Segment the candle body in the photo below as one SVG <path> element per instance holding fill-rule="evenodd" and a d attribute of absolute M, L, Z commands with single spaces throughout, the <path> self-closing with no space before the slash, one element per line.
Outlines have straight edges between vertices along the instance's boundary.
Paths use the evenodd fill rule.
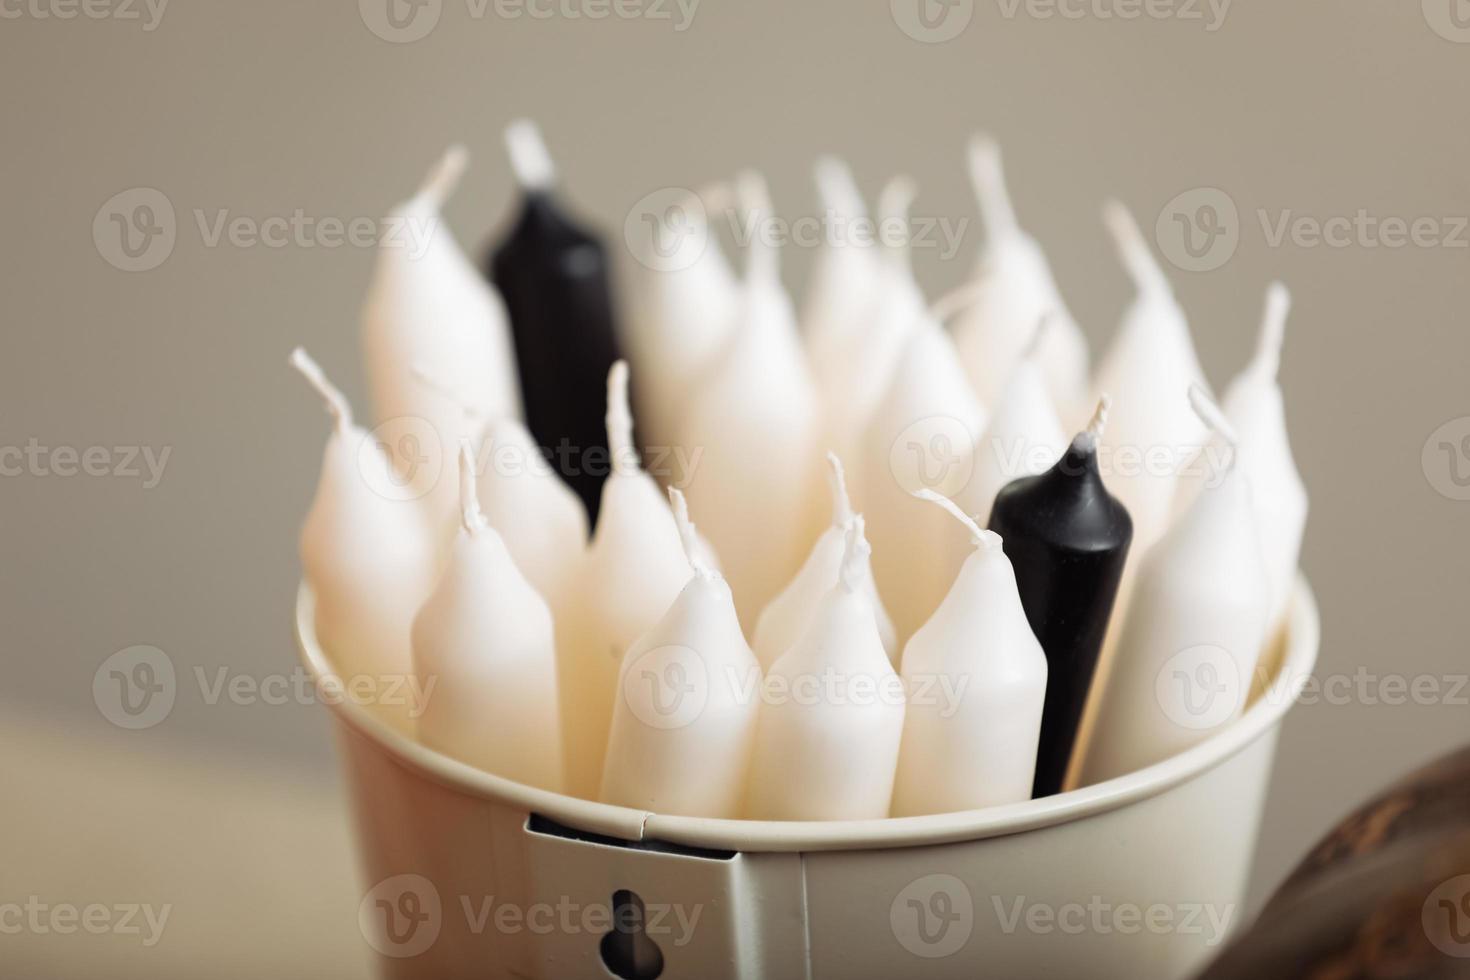
<path fill-rule="evenodd" d="M 1206 488 L 1178 523 L 1142 559 L 1132 602 L 1123 619 L 1114 668 L 1101 698 L 1096 727 L 1087 751 L 1084 785 L 1133 772 L 1179 753 L 1225 727 L 1242 713 L 1264 637 L 1271 596 L 1251 507 L 1249 486 L 1241 470 L 1232 467 L 1218 485 Z"/>
<path fill-rule="evenodd" d="M 728 585 L 715 574 L 696 574 L 690 579 L 666 614 L 628 649 L 620 667 L 600 797 L 603 802 L 665 814 L 720 818 L 740 816 L 759 707 L 760 666 L 742 636 Z"/>
<path fill-rule="evenodd" d="M 1017 593 L 1015 576 L 1000 546 L 976 551 L 967 559 L 943 603 L 905 646 L 901 671 L 909 697 L 892 809 L 894 817 L 959 811 L 1023 801 L 1030 798 L 1048 672 L 1046 658 L 1027 621 Z"/>
<path fill-rule="evenodd" d="M 761 820 L 820 820 L 879 819 L 888 815 L 904 719 L 904 689 L 888 658 L 877 631 L 872 608 L 864 595 L 836 586 L 822 598 L 803 637 L 779 657 L 766 675 L 753 757 L 746 817 Z"/>
<path fill-rule="evenodd" d="M 582 500 L 591 522 L 596 521 L 602 483 L 609 470 L 607 438 L 603 422 L 606 408 L 603 380 L 619 354 L 606 250 L 598 237 L 569 220 L 545 190 L 528 190 L 523 198 L 521 211 L 508 235 L 493 251 L 488 270 L 506 304 L 515 348 L 527 426 L 539 444 L 549 449 L 556 469 Z"/>
<path fill-rule="evenodd" d="M 990 529 L 1002 536 L 1005 553 L 1013 565 L 1022 606 L 1047 659 L 1048 677 L 1033 790 L 1036 799 L 1061 792 L 1119 587 L 1132 536 L 1132 523 L 1124 507 L 1107 492 L 1098 469 L 1096 447 L 1086 435 L 1079 437 L 1055 466 L 1043 474 L 1015 481 L 1000 491 L 990 518 Z"/>
<path fill-rule="evenodd" d="M 555 792 L 563 790 L 563 765 L 553 621 L 549 607 L 517 568 L 503 540 L 492 528 L 459 535 L 441 580 L 415 620 L 412 631 L 414 667 L 426 696 L 417 725 L 419 739 L 427 746 L 491 773 Z"/>

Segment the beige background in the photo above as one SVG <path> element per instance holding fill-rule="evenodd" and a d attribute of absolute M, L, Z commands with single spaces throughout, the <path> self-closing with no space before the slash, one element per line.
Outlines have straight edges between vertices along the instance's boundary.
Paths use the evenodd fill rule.
<path fill-rule="evenodd" d="M 1452 677 L 1465 671 L 1464 607 L 1470 503 L 1449 499 L 1448 456 L 1426 473 L 1420 450 L 1440 424 L 1470 415 L 1469 233 L 1454 247 L 1270 244 L 1257 215 L 1442 217 L 1470 215 L 1470 133 L 1462 109 L 1470 92 L 1470 46 L 1437 33 L 1419 3 L 1237 2 L 1213 33 L 1199 19 L 1102 19 L 1114 0 L 1091 0 L 1078 20 L 983 0 L 954 9 L 973 18 L 955 40 L 931 45 L 904 35 L 883 0 L 704 0 L 682 33 L 672 20 L 473 17 L 465 0 L 444 0 L 435 29 L 416 43 L 389 43 L 369 31 L 354 3 L 177 3 L 147 32 L 138 20 L 40 18 L 50 0 L 29 0 L 0 23 L 5 350 L 0 360 L 0 444 L 171 448 L 162 483 L 146 490 L 137 478 L 24 475 L 0 479 L 5 780 L 28 804 L 0 814 L 0 903 L 38 894 L 54 902 L 174 902 L 174 919 L 160 946 L 0 935 L 0 956 L 36 975 L 198 975 L 184 966 L 206 947 L 216 970 L 353 974 L 353 892 L 325 717 L 320 707 L 207 704 L 192 676 L 222 667 L 257 678 L 294 668 L 288 623 L 297 570 L 294 536 L 311 491 L 327 421 L 283 361 L 303 341 L 362 403 L 354 321 L 373 255 L 364 248 L 206 246 L 194 215 L 375 217 L 408 191 L 447 142 L 463 139 L 476 158 L 448 216 L 476 253 L 505 216 L 510 186 L 498 130 L 517 114 L 541 120 L 574 200 L 618 242 L 627 209 L 651 190 L 762 168 L 784 213 L 814 213 L 809 164 L 820 151 L 846 155 L 869 193 L 899 169 L 920 181 L 919 215 L 971 216 L 960 149 L 980 126 L 1001 137 L 1022 219 L 1043 242 L 1095 349 L 1108 339 L 1128 292 L 1096 215 L 1105 195 L 1120 195 L 1150 228 L 1167 201 L 1194 187 L 1221 188 L 1239 207 L 1239 250 L 1210 273 L 1173 272 L 1210 377 L 1220 385 L 1249 354 L 1266 281 L 1284 277 L 1296 296 L 1283 372 L 1296 452 L 1314 498 L 1303 563 L 1321 599 L 1325 630 L 1320 673 Z M 1467 737 L 1465 691 L 1458 704 L 1317 703 L 1296 709 L 1286 727 L 1255 874 L 1255 895 L 1264 895 L 1330 821 L 1382 783 Z M 92 704 L 92 673 L 111 652 L 143 642 L 166 650 L 184 681 L 171 717 L 143 733 L 114 729 Z M 92 219 L 112 195 L 136 186 L 161 190 L 178 214 L 174 252 L 151 272 L 118 272 L 93 244 Z M 973 226 L 955 259 L 920 253 L 917 269 L 933 295 L 962 281 L 981 239 Z M 800 287 L 811 256 L 796 248 L 784 257 L 788 284 Z"/>

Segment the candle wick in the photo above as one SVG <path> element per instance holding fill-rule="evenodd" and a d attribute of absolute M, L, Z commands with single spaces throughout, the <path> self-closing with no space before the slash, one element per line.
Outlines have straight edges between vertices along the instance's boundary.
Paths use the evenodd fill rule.
<path fill-rule="evenodd" d="M 489 526 L 483 514 L 477 497 L 477 481 L 475 456 L 468 440 L 462 440 L 459 457 L 460 469 L 460 488 L 462 525 L 467 534 L 473 537 Z"/>
<path fill-rule="evenodd" d="M 1001 538 L 995 532 L 981 528 L 975 518 L 967 514 L 951 499 L 928 488 L 921 488 L 912 492 L 914 496 L 939 505 L 963 524 L 972 533 L 971 542 L 978 550 L 989 551 L 1001 545 Z"/>
<path fill-rule="evenodd" d="M 700 548 L 695 526 L 690 518 L 687 501 L 684 495 L 678 488 L 670 487 L 668 491 L 678 532 L 690 566 L 696 575 L 705 579 L 717 579 L 719 574 L 700 558 Z"/>
<path fill-rule="evenodd" d="M 301 347 L 296 347 L 289 358 L 290 365 L 298 371 L 325 401 L 328 412 L 333 417 L 336 430 L 345 436 L 352 426 L 353 420 L 350 404 L 340 390 L 329 381 L 316 361 Z"/>
<path fill-rule="evenodd" d="M 1110 200 L 1104 205 L 1103 218 L 1113 238 L 1122 263 L 1140 292 L 1157 292 L 1172 294 L 1172 288 L 1130 211 L 1118 200 Z"/>
<path fill-rule="evenodd" d="M 1091 440 L 1094 446 L 1101 441 L 1106 428 L 1111 409 L 1112 400 L 1110 395 L 1105 392 L 1100 394 L 1099 400 L 1094 412 L 1084 432 Z"/>
<path fill-rule="evenodd" d="M 543 191 L 549 189 L 555 179 L 556 173 L 555 166 L 538 127 L 533 120 L 521 119 L 510 124 L 504 132 L 504 139 L 513 172 L 523 189 L 529 191 Z"/>
<path fill-rule="evenodd" d="M 749 242 L 747 249 L 746 277 L 748 281 L 774 281 L 779 279 L 779 254 L 767 238 L 763 225 L 771 220 L 773 210 L 766 181 L 758 172 L 746 170 L 736 175 L 735 196 L 740 211 L 748 226 Z"/>
<path fill-rule="evenodd" d="M 884 254 L 898 269 L 911 272 L 911 258 L 908 239 L 910 207 L 917 194 L 917 185 L 908 175 L 899 175 L 890 179 L 880 192 L 878 203 L 878 211 L 880 220 L 879 238 L 884 246 Z M 895 244 L 889 240 L 890 228 L 902 228 L 902 238 Z"/>
<path fill-rule="evenodd" d="M 1253 368 L 1261 377 L 1274 380 L 1278 374 L 1286 324 L 1291 306 L 1291 296 L 1287 287 L 1279 281 L 1268 286 L 1266 302 Z"/>
<path fill-rule="evenodd" d="M 829 467 L 829 482 L 833 503 L 833 513 L 832 520 L 833 526 L 841 528 L 847 527 L 854 518 L 845 478 L 845 472 L 840 459 L 834 452 L 829 451 L 826 456 Z"/>
<path fill-rule="evenodd" d="M 970 140 L 968 151 L 970 176 L 989 238 L 994 240 L 1019 234 L 1020 228 L 1005 182 L 1001 153 L 998 143 L 988 134 L 978 134 Z"/>
<path fill-rule="evenodd" d="M 841 216 L 854 219 L 864 217 L 867 209 L 850 168 L 840 159 L 830 156 L 822 156 L 815 164 L 815 178 L 821 200 L 826 210 Z"/>
<path fill-rule="evenodd" d="M 843 558 L 839 568 L 839 584 L 847 594 L 855 594 L 862 585 L 864 564 L 871 554 L 871 547 L 865 537 L 865 522 L 860 515 L 854 517 L 847 526 Z"/>
<path fill-rule="evenodd" d="M 463 145 L 455 144 L 448 148 L 426 177 L 418 192 L 437 208 L 441 207 L 454 192 L 468 164 L 468 151 Z"/>
<path fill-rule="evenodd" d="M 1232 452 L 1238 447 L 1238 435 L 1232 424 L 1202 386 L 1194 382 L 1188 389 L 1188 396 L 1191 407 L 1206 426 L 1223 440 L 1232 451 L 1228 466 L 1233 466 L 1236 453 Z"/>
<path fill-rule="evenodd" d="M 633 421 L 629 400 L 629 368 L 626 361 L 618 360 L 610 369 L 607 382 L 607 407 L 605 419 L 613 472 L 619 474 L 629 474 L 638 472 L 640 464 L 633 440 Z"/>

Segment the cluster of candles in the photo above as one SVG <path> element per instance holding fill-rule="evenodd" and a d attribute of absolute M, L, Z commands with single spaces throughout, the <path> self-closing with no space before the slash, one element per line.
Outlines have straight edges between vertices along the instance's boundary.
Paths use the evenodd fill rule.
<path fill-rule="evenodd" d="M 1124 774 L 1180 752 L 1238 716 L 1264 655 L 1280 638 L 1308 506 L 1289 446 L 1276 371 L 1289 300 L 1282 286 L 1271 287 L 1257 353 L 1217 406 L 1209 394 L 1180 305 L 1130 214 L 1111 203 L 1104 216 L 1137 292 L 1108 355 L 1089 379 L 1088 352 L 1038 245 L 1017 223 L 993 141 L 974 139 L 968 157 L 988 236 L 971 283 L 931 307 L 914 281 L 904 244 L 825 242 L 800 316 L 780 281 L 777 251 L 754 235 L 740 276 L 711 235 L 679 269 L 639 268 L 626 322 L 618 322 L 606 249 L 557 204 L 553 163 L 532 124 L 513 124 L 506 140 L 524 200 L 481 274 L 439 219 L 467 159 L 453 148 L 397 213 L 434 229 L 422 255 L 384 245 L 364 313 L 363 346 L 378 426 L 371 435 L 304 350 L 292 357 L 336 419 L 300 544 L 318 639 L 342 678 L 418 676 L 422 703 L 375 705 L 384 720 L 427 745 L 494 774 L 579 797 L 674 815 L 785 820 L 858 819 L 957 811 L 1022 801 Z M 824 159 L 815 172 L 828 221 L 863 221 L 866 205 L 844 165 Z M 762 180 L 749 173 L 712 192 L 758 223 L 772 213 Z M 384 432 L 421 432 L 452 451 L 443 465 L 404 465 Z M 642 445 L 684 449 L 665 494 L 635 441 L 631 378 Z M 879 197 L 883 221 L 905 220 L 914 187 L 899 177 Z M 1199 683 L 1229 700 L 1206 724 L 1195 723 Z M 657 217 L 687 234 L 706 211 L 691 206 Z M 574 447 L 549 466 L 543 447 Z"/>

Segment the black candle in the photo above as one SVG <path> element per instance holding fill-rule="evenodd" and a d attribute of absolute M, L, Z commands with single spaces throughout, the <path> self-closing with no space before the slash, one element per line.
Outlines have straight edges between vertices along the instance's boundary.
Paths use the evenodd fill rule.
<path fill-rule="evenodd" d="M 549 453 L 551 464 L 580 496 L 592 523 L 596 521 L 602 483 L 610 468 L 605 426 L 605 377 L 619 356 L 606 251 L 598 236 L 573 222 L 558 206 L 550 191 L 555 171 L 534 124 L 523 121 L 509 127 L 505 136 L 514 169 L 524 191 L 519 213 L 505 238 L 493 249 L 487 271 L 505 300 L 513 333 L 527 425 L 539 445 Z"/>
<path fill-rule="evenodd" d="M 1097 444 L 1109 403 L 1105 395 L 1089 427 L 1075 438 L 1059 462 L 1045 473 L 1011 482 L 998 493 L 988 526 L 1002 537 L 1004 550 L 1013 565 L 1023 608 L 1048 660 L 1048 677 L 1032 797 L 1050 796 L 1061 791 L 1132 539 L 1132 521 L 1123 505 L 1106 490 L 1098 466 Z"/>

